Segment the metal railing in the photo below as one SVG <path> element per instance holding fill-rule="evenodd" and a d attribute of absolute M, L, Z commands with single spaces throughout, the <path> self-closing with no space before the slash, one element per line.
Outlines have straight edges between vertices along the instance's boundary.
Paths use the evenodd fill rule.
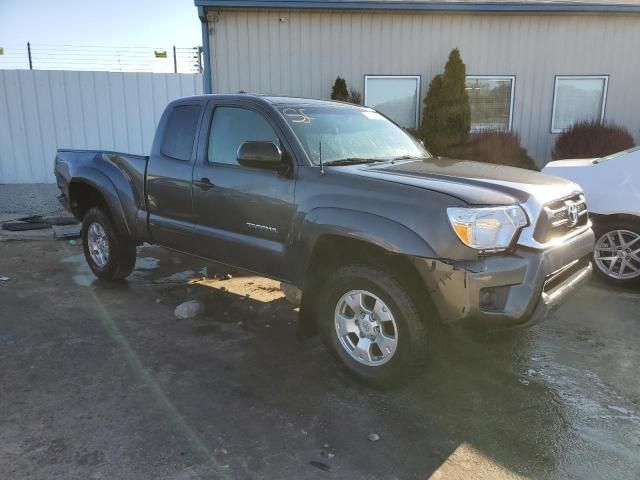
<path fill-rule="evenodd" d="M 78 70 L 127 72 L 186 73 L 202 73 L 202 47 L 171 47 L 93 46 L 34 44 L 28 42 L 24 44 L 0 44 L 0 69 Z"/>

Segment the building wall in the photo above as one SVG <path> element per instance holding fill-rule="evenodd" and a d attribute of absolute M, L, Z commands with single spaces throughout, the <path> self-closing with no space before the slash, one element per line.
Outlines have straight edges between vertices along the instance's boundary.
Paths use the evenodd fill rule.
<path fill-rule="evenodd" d="M 584 75 L 609 74 L 609 83 L 605 119 L 626 126 L 640 142 L 640 62 L 636 60 L 635 48 L 640 44 L 640 15 L 560 15 L 404 13 L 300 11 L 240 11 L 222 10 L 219 15 L 210 16 L 209 26 L 212 57 L 213 92 L 220 93 L 243 91 L 328 98 L 334 79 L 339 75 L 345 78 L 350 86 L 364 92 L 364 74 L 420 74 L 422 78 L 421 97 L 425 95 L 431 78 L 442 70 L 450 49 L 459 47 L 469 75 L 516 75 L 513 127 L 521 136 L 524 145 L 540 166 L 550 160 L 550 152 L 556 135 L 550 133 L 555 75 Z"/>
<path fill-rule="evenodd" d="M 202 93 L 202 75 L 104 72 L 0 70 L 0 183 L 43 183 L 54 182 L 53 168 L 56 148 L 99 149 L 120 151 L 138 154 L 149 154 L 156 125 L 167 103 L 175 98 Z"/>

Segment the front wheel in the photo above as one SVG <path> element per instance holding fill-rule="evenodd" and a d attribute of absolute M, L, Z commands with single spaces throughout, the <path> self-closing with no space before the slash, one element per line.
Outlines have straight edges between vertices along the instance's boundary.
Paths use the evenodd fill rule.
<path fill-rule="evenodd" d="M 118 233 L 109 217 L 99 208 L 91 208 L 84 216 L 81 233 L 83 249 L 86 261 L 94 274 L 100 279 L 112 281 L 123 279 L 133 271 L 136 259 L 136 248 L 135 244 Z"/>
<path fill-rule="evenodd" d="M 640 222 L 626 221 L 614 221 L 598 225 L 594 228 L 596 235 L 596 240 L 593 257 L 596 270 L 600 277 L 609 283 L 621 286 L 635 286 L 640 285 Z"/>
<path fill-rule="evenodd" d="M 426 333 L 417 308 L 408 291 L 401 283 L 384 271 L 376 267 L 365 265 L 347 265 L 332 273 L 326 280 L 319 299 L 318 322 L 325 344 L 334 353 L 349 372 L 361 380 L 374 384 L 385 385 L 396 383 L 406 378 L 425 357 Z"/>

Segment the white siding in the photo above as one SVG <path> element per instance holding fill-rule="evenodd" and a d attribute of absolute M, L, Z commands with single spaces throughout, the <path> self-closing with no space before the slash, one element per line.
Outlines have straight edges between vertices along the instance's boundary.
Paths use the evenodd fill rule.
<path fill-rule="evenodd" d="M 550 160 L 551 147 L 556 136 L 550 133 L 554 75 L 606 74 L 610 76 L 605 119 L 626 126 L 640 142 L 640 97 L 636 86 L 640 83 L 640 65 L 634 51 L 640 43 L 640 15 L 558 15 L 470 14 L 295 11 L 239 11 L 223 10 L 217 20 L 210 22 L 213 87 L 215 93 L 243 91 L 328 98 L 334 79 L 339 75 L 362 93 L 365 74 L 418 74 L 422 76 L 421 97 L 425 95 L 431 78 L 442 70 L 450 49 L 459 47 L 469 75 L 516 75 L 513 129 L 520 134 L 524 145 L 541 166 Z"/>
<path fill-rule="evenodd" d="M 175 98 L 202 93 L 202 75 L 172 74 L 15 70 L 0 70 L 0 183 L 25 183 L 54 182 L 53 164 L 56 148 L 107 149 L 139 154 L 149 154 L 156 125 L 166 104 Z"/>

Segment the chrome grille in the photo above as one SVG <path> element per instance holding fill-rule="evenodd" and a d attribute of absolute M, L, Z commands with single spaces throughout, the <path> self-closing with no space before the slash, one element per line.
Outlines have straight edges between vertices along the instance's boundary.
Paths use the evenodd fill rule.
<path fill-rule="evenodd" d="M 571 222 L 568 212 L 565 205 L 554 211 L 551 218 L 552 226 L 555 228 Z M 576 208 L 579 215 L 587 210 L 586 204 L 583 200 L 581 203 L 576 203 Z"/>
<path fill-rule="evenodd" d="M 584 196 L 581 193 L 567 198 L 557 200 L 545 205 L 538 220 L 534 233 L 534 237 L 538 242 L 545 243 L 568 234 L 573 230 L 579 229 L 588 223 L 588 211 Z"/>

